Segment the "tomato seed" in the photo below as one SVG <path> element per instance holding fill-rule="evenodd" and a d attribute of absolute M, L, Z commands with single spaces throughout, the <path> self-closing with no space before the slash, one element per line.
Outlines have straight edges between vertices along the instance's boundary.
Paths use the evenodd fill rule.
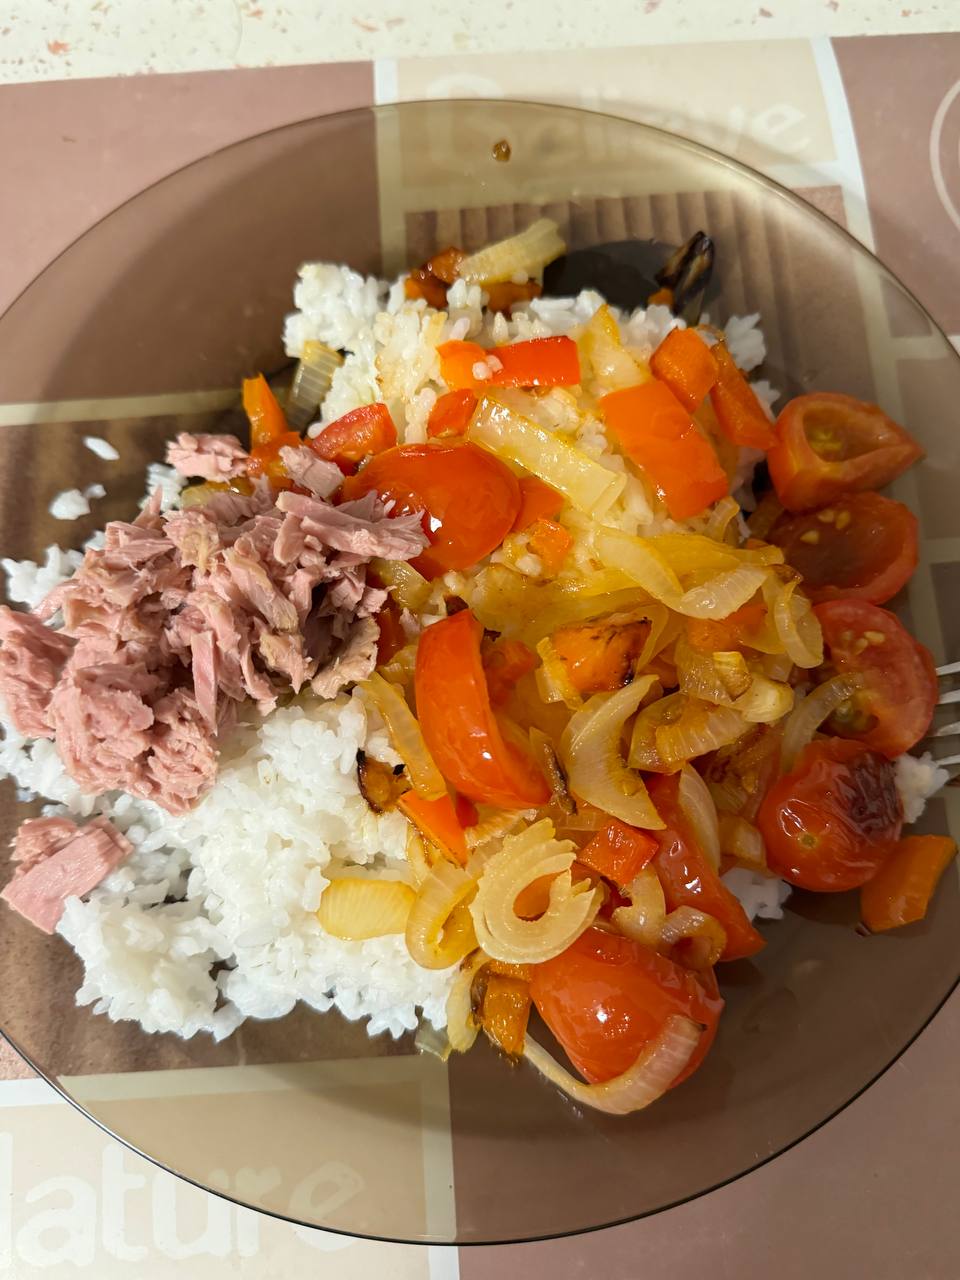
<path fill-rule="evenodd" d="M 837 515 L 836 519 L 835 526 L 838 531 L 842 531 L 848 527 L 852 521 L 852 516 L 849 510 L 843 510 Z"/>
<path fill-rule="evenodd" d="M 820 535 L 819 531 L 815 529 L 811 529 L 806 531 L 800 535 L 800 541 L 807 544 L 814 545 L 818 544 L 820 540 Z"/>

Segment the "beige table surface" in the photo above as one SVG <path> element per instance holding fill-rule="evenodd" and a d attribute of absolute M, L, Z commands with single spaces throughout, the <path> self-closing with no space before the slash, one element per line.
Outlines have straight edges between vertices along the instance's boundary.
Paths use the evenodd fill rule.
<path fill-rule="evenodd" d="M 511 96 L 599 107 L 700 138 L 796 187 L 817 189 L 817 200 L 898 271 L 960 344 L 960 2 L 904 6 L 834 0 L 756 5 L 695 0 L 606 5 L 601 23 L 588 23 L 579 7 L 535 4 L 486 6 L 486 26 L 456 6 L 372 3 L 326 15 L 317 36 L 318 5 L 253 3 L 140 4 L 138 0 L 22 0 L 0 8 L 0 310 L 55 254 L 104 213 L 158 177 L 226 143 L 281 123 L 348 106 L 423 97 Z M 960 1237 L 955 1216 L 960 1118 L 955 1066 L 960 1050 L 960 998 L 956 996 L 882 1080 L 818 1133 L 756 1173 L 697 1201 L 632 1226 L 542 1245 L 462 1251 L 368 1244 L 297 1229 L 206 1196 L 129 1153 L 70 1110 L 13 1055 L 0 1049 L 0 1276 L 139 1280 L 378 1276 L 478 1280 L 507 1276 L 744 1280 L 852 1277 L 947 1280 L 960 1275 Z M 546 57 L 519 51 L 533 29 Z"/>

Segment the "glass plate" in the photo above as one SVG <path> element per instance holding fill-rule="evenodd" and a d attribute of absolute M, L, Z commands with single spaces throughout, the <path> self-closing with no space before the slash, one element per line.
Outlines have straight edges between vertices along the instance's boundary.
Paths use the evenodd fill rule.
<path fill-rule="evenodd" d="M 433 102 L 364 110 L 307 121 L 236 144 L 171 176 L 113 212 L 60 256 L 0 319 L 0 411 L 5 425 L 0 473 L 0 544 L 6 556 L 37 558 L 51 540 L 79 542 L 107 519 L 130 516 L 147 464 L 176 430 L 230 429 L 241 375 L 282 366 L 281 329 L 298 263 L 321 258 L 388 275 L 451 242 L 473 248 L 521 227 L 542 212 L 556 219 L 575 248 L 638 238 L 677 244 L 702 227 L 716 239 L 718 293 L 710 304 L 715 319 L 759 310 L 768 346 L 765 375 L 788 394 L 820 387 L 877 400 L 925 444 L 929 459 L 900 481 L 895 492 L 922 515 L 924 556 L 900 610 L 939 660 L 960 655 L 960 515 L 954 496 L 959 447 L 960 362 L 930 318 L 881 264 L 811 206 L 746 169 L 687 141 L 626 121 L 570 109 L 506 102 Z M 411 1040 L 368 1039 L 362 1026 L 301 1007 L 280 1022 L 248 1022 L 226 1043 L 148 1035 L 73 1004 L 82 973 L 68 946 L 0 910 L 0 1025 L 36 1068 L 108 1131 L 178 1174 L 260 1210 L 339 1231 L 410 1241 L 510 1241 L 580 1231 L 653 1213 L 740 1176 L 798 1141 L 861 1092 L 916 1036 L 957 982 L 960 893 L 951 869 L 926 921 L 889 937 L 858 934 L 856 895 L 791 897 L 784 921 L 763 927 L 770 944 L 759 958 L 723 969 L 727 1011 L 705 1068 L 646 1113 L 620 1120 L 578 1111 L 526 1067 L 511 1069 L 484 1045 L 445 1066 L 415 1054 Z M 55 492 L 97 480 L 109 491 L 92 516 L 65 527 L 46 513 Z M 923 829 L 957 831 L 955 792 L 932 803 Z M 103 464 L 81 445 L 87 433 L 105 436 L 120 448 L 120 462 Z M 25 812 L 4 783 L 2 848 Z M 840 192 L 811 193 L 842 217 Z M 509 161 L 493 157 L 499 140 L 509 142 Z"/>

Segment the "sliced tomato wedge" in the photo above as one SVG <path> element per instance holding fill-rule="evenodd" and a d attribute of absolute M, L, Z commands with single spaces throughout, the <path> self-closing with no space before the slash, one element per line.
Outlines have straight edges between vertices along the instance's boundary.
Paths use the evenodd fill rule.
<path fill-rule="evenodd" d="M 642 468 L 665 503 L 672 518 L 680 521 L 696 515 L 728 493 L 728 480 L 714 449 L 687 411 L 663 382 L 652 381 L 622 389 L 604 396 L 599 403 L 605 421 L 628 457 Z"/>
<path fill-rule="evenodd" d="M 668 1017 L 677 1014 L 691 1018 L 705 1029 L 689 1063 L 673 1083 L 677 1085 L 690 1076 L 702 1062 L 712 1044 L 723 1005 L 712 971 L 698 975 L 633 940 L 595 928 L 587 930 L 563 953 L 534 967 L 530 990 L 536 1008 L 577 1070 L 592 1084 L 621 1075 L 633 1065 L 648 1042 L 660 1033 Z"/>
<path fill-rule="evenodd" d="M 776 420 L 776 442 L 766 455 L 770 473 L 780 501 L 789 511 L 802 511 L 827 505 L 841 496 L 857 491 L 872 490 L 885 486 L 923 456 L 923 450 L 913 438 L 876 405 L 843 394 L 823 392 L 796 397 L 785 406 Z"/>
<path fill-rule="evenodd" d="M 520 506 L 520 492 L 516 476 L 492 454 L 472 444 L 439 442 L 401 446 L 377 455 L 356 475 L 345 479 L 341 495 L 350 500 L 373 490 L 394 504 L 393 515 L 425 511 L 424 527 L 431 541 L 430 547 L 412 562 L 421 573 L 432 578 L 452 569 L 467 569 L 499 546 L 513 525 Z"/>
<path fill-rule="evenodd" d="M 831 738 L 813 741 L 803 750 L 793 770 L 778 780 L 765 796 L 758 815 L 758 825 L 765 840 L 769 866 L 789 882 L 801 888 L 823 892 L 843 891 L 864 885 L 876 873 L 899 839 L 903 816 L 892 763 L 860 742 Z"/>
<path fill-rule="evenodd" d="M 855 738 L 892 760 L 910 749 L 928 733 L 939 694 L 935 666 L 929 651 L 905 629 L 894 614 L 859 600 L 837 600 L 814 607 L 821 626 L 830 665 L 839 673 L 857 675 L 862 685 L 856 694 L 830 719 L 829 729 L 845 737 Z"/>
<path fill-rule="evenodd" d="M 397 431 L 388 407 L 382 402 L 359 406 L 328 425 L 315 437 L 304 442 L 321 458 L 334 462 L 343 469 L 353 470 L 355 464 L 370 456 L 391 448 L 397 443 Z"/>
<path fill-rule="evenodd" d="M 686 905 L 700 910 L 716 918 L 726 931 L 726 944 L 721 960 L 732 960 L 749 957 L 763 948 L 765 941 L 748 919 L 739 901 L 726 887 L 700 848 L 680 808 L 678 799 L 679 775 L 649 777 L 648 788 L 656 809 L 666 824 L 666 830 L 655 832 L 660 847 L 654 861 L 669 911 Z"/>
<path fill-rule="evenodd" d="M 424 629 L 419 639 L 415 670 L 415 689 L 417 713 L 426 744 L 443 776 L 461 793 L 473 801 L 509 809 L 538 807 L 549 802 L 550 788 L 531 757 L 494 713 L 481 658 L 482 626 L 469 610 L 463 610 Z"/>
<path fill-rule="evenodd" d="M 919 560 L 918 520 L 904 504 L 878 494 L 864 492 L 838 499 L 833 505 L 816 511 L 780 518 L 769 533 L 769 540 L 782 548 L 787 562 L 803 576 L 804 591 L 815 602 L 855 597 L 879 605 L 892 598 L 909 580 Z"/>

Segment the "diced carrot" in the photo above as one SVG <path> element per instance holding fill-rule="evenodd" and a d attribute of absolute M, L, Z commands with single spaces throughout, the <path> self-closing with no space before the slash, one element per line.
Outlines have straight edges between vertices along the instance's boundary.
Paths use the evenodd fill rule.
<path fill-rule="evenodd" d="M 251 450 L 270 443 L 290 431 L 285 415 L 262 373 L 253 378 L 243 380 L 242 394 L 243 406 L 250 423 Z"/>
<path fill-rule="evenodd" d="M 551 638 L 554 650 L 564 663 L 571 682 L 578 692 L 587 694 L 618 689 L 628 683 L 635 673 L 635 664 L 643 649 L 650 631 L 650 622 L 641 618 L 622 622 L 603 621 L 560 628 Z"/>
<path fill-rule="evenodd" d="M 523 531 L 540 518 L 553 519 L 562 511 L 564 499 L 560 493 L 535 476 L 530 475 L 520 479 L 521 506 L 513 526 L 513 531 Z"/>
<path fill-rule="evenodd" d="M 522 284 L 518 284 L 509 281 L 496 283 L 484 286 L 488 295 L 487 310 L 491 312 L 504 312 L 509 313 L 514 305 L 539 297 L 542 291 L 541 285 L 532 280 Z"/>
<path fill-rule="evenodd" d="M 486 982 L 480 1014 L 480 1022 L 485 1032 L 492 1042 L 511 1058 L 519 1058 L 523 1049 L 531 1002 L 528 984 L 516 978 L 490 973 Z"/>
<path fill-rule="evenodd" d="M 710 653 L 731 650 L 745 644 L 749 645 L 749 636 L 762 626 L 766 615 L 766 606 L 759 602 L 750 602 L 721 620 L 687 618 L 686 623 L 687 637 L 691 646 L 701 651 Z"/>
<path fill-rule="evenodd" d="M 424 835 L 440 848 L 450 861 L 462 866 L 467 862 L 468 853 L 464 831 L 458 819 L 453 801 L 448 794 L 434 800 L 428 800 L 414 791 L 409 791 L 400 798 L 398 806 Z"/>
<path fill-rule="evenodd" d="M 660 288 L 650 295 L 647 301 L 647 306 L 658 305 L 662 305 L 672 307 L 674 300 L 674 294 L 672 289 L 668 288 Z"/>
<path fill-rule="evenodd" d="M 876 875 L 862 887 L 860 897 L 862 919 L 870 930 L 879 932 L 923 919 L 940 878 L 957 853 L 957 843 L 947 836 L 920 835 L 903 837 L 881 866 Z"/>
<path fill-rule="evenodd" d="M 667 385 L 683 406 L 693 414 L 717 381 L 718 373 L 717 363 L 710 349 L 694 328 L 675 328 L 667 335 L 653 354 L 649 365 L 653 374 Z"/>
<path fill-rule="evenodd" d="M 540 558 L 544 571 L 549 576 L 556 576 L 573 544 L 573 537 L 565 527 L 552 520 L 541 518 L 532 525 L 528 540 L 528 545 L 531 552 Z"/>
<path fill-rule="evenodd" d="M 717 381 L 709 392 L 720 431 L 735 445 L 767 450 L 776 443 L 776 434 L 755 393 L 729 353 L 724 343 L 720 342 L 711 350 L 718 373 Z"/>
<path fill-rule="evenodd" d="M 429 415 L 427 425 L 427 435 L 431 438 L 464 435 L 477 403 L 477 396 L 471 389 L 465 387 L 457 390 L 450 391 L 439 397 Z"/>
<path fill-rule="evenodd" d="M 626 888 L 652 859 L 658 850 L 658 842 L 651 834 L 614 819 L 592 839 L 578 854 L 578 861 L 612 882 L 619 888 Z"/>
<path fill-rule="evenodd" d="M 662 498 L 672 518 L 680 520 L 697 515 L 728 492 L 728 480 L 713 448 L 690 415 L 664 383 L 655 380 L 616 391 L 603 397 L 599 402 L 605 421 L 628 456 L 644 470 Z"/>
<path fill-rule="evenodd" d="M 502 705 L 507 699 L 519 679 L 535 669 L 538 661 L 536 655 L 521 641 L 501 637 L 492 643 L 483 653 L 483 665 L 492 705 Z"/>
<path fill-rule="evenodd" d="M 442 310 L 446 307 L 447 297 L 447 290 L 445 285 L 423 267 L 410 272 L 404 282 L 404 297 L 412 301 L 422 299 L 426 301 L 428 305 L 436 310 Z"/>
<path fill-rule="evenodd" d="M 322 458 L 348 468 L 368 457 L 384 451 L 397 444 L 397 432 L 388 407 L 381 402 L 359 406 L 332 422 L 315 437 L 306 441 L 310 448 Z"/>

